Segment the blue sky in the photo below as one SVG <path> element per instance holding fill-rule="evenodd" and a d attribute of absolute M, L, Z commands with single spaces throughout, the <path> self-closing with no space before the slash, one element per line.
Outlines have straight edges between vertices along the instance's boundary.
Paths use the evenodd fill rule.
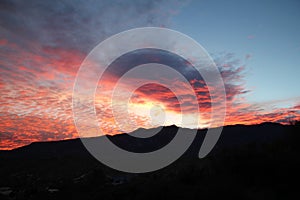
<path fill-rule="evenodd" d="M 284 105 L 279 103 L 277 106 L 288 106 L 289 99 L 300 98 L 300 82 L 299 78 L 300 70 L 300 1 L 265 1 L 267 0 L 245 1 L 232 0 L 228 1 L 206 0 L 204 1 L 191 1 L 183 7 L 173 20 L 173 25 L 175 29 L 188 35 L 197 41 L 210 53 L 233 53 L 236 59 L 240 59 L 240 64 L 246 64 L 247 74 L 245 78 L 246 82 L 246 87 L 252 91 L 246 98 L 251 102 L 256 103 L 260 103 L 272 101 L 287 100 Z M 248 55 L 252 56 L 248 59 L 244 58 Z"/>

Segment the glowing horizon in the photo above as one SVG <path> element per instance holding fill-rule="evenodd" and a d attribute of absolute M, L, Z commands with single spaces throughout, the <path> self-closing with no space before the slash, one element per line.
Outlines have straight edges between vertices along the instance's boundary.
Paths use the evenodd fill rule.
<path fill-rule="evenodd" d="M 77 72 L 81 64 L 90 51 L 100 42 L 112 35 L 125 30 L 136 27 L 150 26 L 174 28 L 194 38 L 208 50 L 219 69 L 225 85 L 227 102 L 225 125 L 243 124 L 247 125 L 268 122 L 287 124 L 291 121 L 300 119 L 300 94 L 298 90 L 299 80 L 295 78 L 299 68 L 299 37 L 293 34 L 300 30 L 299 21 L 281 31 L 275 27 L 274 35 L 270 35 L 269 28 L 251 32 L 243 32 L 243 28 L 233 29 L 237 25 L 232 25 L 222 33 L 218 33 L 221 39 L 210 37 L 218 31 L 222 24 L 220 19 L 211 18 L 211 22 L 202 21 L 208 28 L 202 28 L 197 25 L 199 19 L 210 19 L 211 14 L 199 13 L 193 9 L 200 8 L 197 1 L 187 3 L 163 1 L 159 4 L 152 1 L 131 2 L 121 6 L 113 6 L 109 3 L 105 4 L 101 3 L 81 2 L 82 6 L 68 0 L 62 3 L 52 2 L 31 3 L 14 1 L 9 2 L 4 1 L 0 3 L 0 95 L 0 150 L 14 149 L 38 141 L 48 141 L 70 139 L 79 137 L 73 121 L 72 106 L 73 87 Z M 148 128 L 172 124 L 189 128 L 204 128 L 210 126 L 210 97 L 206 84 L 200 76 L 195 76 L 188 63 L 165 52 L 150 52 L 149 57 L 143 57 L 145 52 L 139 51 L 119 60 L 105 72 L 105 77 L 99 83 L 95 98 L 95 105 L 100 129 L 105 134 L 112 135 L 135 130 L 139 128 Z M 109 98 L 117 81 L 123 73 L 140 63 L 144 59 L 154 62 L 162 61 L 183 72 L 197 95 L 197 101 L 191 101 L 183 88 L 179 95 L 185 97 L 186 101 L 183 106 L 178 104 L 178 100 L 172 91 L 165 87 L 153 84 L 148 84 L 136 90 L 130 100 L 127 114 L 118 113 L 126 119 L 127 123 L 117 124 L 112 113 L 112 106 Z M 191 117 L 191 121 L 200 120 L 200 127 L 193 122 L 189 124 L 181 124 L 181 110 L 185 111 L 187 116 L 193 116 L 191 105 L 199 104 L 200 116 L 198 120 Z M 228 23 L 235 23 L 252 31 L 258 26 L 260 19 L 254 19 L 247 25 L 237 17 L 229 15 L 223 18 L 228 18 Z M 285 12 L 280 14 L 287 19 L 286 13 L 297 7 L 285 5 Z M 269 15 L 274 17 L 281 5 L 276 5 Z M 268 41 L 269 56 L 264 54 L 266 45 L 262 45 L 264 40 Z M 274 47 L 279 42 L 283 51 L 276 52 Z M 289 72 L 284 76 L 278 66 Z M 268 22 L 269 18 L 260 13 L 260 17 Z M 121 86 L 124 90 L 130 89 L 124 82 Z M 183 86 L 181 82 L 173 79 L 174 84 Z M 212 11 L 211 4 L 202 3 Z M 196 20 L 192 21 L 191 13 L 195 13 Z M 217 11 L 222 11 L 222 6 L 216 6 Z M 88 102 L 82 102 L 83 111 Z M 247 82 L 256 83 L 252 88 Z M 286 90 L 280 84 L 290 86 Z M 115 103 L 122 102 L 122 99 L 116 99 Z M 236 37 L 232 38 L 232 33 L 236 33 Z M 275 34 L 284 35 L 280 38 Z M 85 81 L 90 81 L 88 75 Z M 273 37 L 272 43 L 268 40 Z M 228 40 L 230 44 L 224 45 Z M 268 35 L 267 39 L 262 36 Z"/>

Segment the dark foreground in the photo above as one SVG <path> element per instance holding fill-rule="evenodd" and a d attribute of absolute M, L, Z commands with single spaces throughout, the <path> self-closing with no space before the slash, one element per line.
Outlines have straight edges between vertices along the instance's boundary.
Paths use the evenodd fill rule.
<path fill-rule="evenodd" d="M 290 126 L 284 126 L 277 124 L 268 123 L 254 126 L 226 126 L 217 145 L 211 153 L 204 159 L 196 158 L 205 133 L 204 129 L 198 132 L 195 140 L 191 147 L 181 158 L 171 165 L 158 171 L 144 174 L 131 174 L 119 172 L 102 165 L 89 154 L 78 139 L 65 141 L 36 143 L 11 151 L 0 151 L 0 199 L 83 199 L 152 199 L 222 199 L 226 198 L 235 199 L 297 199 L 298 193 L 298 177 L 300 168 L 299 149 L 299 138 L 300 130 L 298 125 Z M 178 127 L 164 127 L 158 135 L 144 141 L 140 139 L 135 139 L 126 134 L 112 137 L 111 140 L 123 148 L 138 152 L 145 152 L 162 147 L 173 138 Z"/>

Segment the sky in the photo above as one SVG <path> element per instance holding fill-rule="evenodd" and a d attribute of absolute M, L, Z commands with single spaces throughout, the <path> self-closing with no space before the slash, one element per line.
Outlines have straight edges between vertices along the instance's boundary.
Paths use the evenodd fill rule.
<path fill-rule="evenodd" d="M 12 149 L 38 141 L 45 141 L 77 138 L 78 134 L 73 121 L 72 104 L 73 88 L 76 76 L 81 64 L 92 49 L 104 40 L 117 33 L 133 28 L 153 26 L 170 28 L 190 36 L 204 47 L 216 64 L 224 81 L 226 96 L 226 114 L 225 125 L 240 124 L 255 124 L 265 122 L 276 122 L 286 124 L 290 121 L 300 119 L 300 81 L 298 77 L 300 70 L 300 24 L 299 1 L 258 1 L 219 1 L 215 0 L 191 1 L 168 1 L 164 0 L 126 1 L 115 0 L 111 1 L 71 0 L 38 1 L 2 0 L 0 4 L 0 131 L 0 149 Z M 95 97 L 95 105 L 99 126 L 104 134 L 115 134 L 132 131 L 140 127 L 149 128 L 154 126 L 175 124 L 179 126 L 194 128 L 209 127 L 210 119 L 211 100 L 206 84 L 201 76 L 185 72 L 189 65 L 181 58 L 168 52 L 147 49 L 130 53 L 119 58 L 108 68 L 103 79 L 99 81 Z M 151 62 L 160 62 L 171 66 L 183 74 L 197 94 L 196 99 L 190 98 L 186 92 L 185 85 L 172 77 L 168 77 L 178 89 L 178 94 L 174 94 L 171 90 L 160 85 L 147 84 L 134 91 L 129 103 L 127 113 L 118 108 L 115 112 L 109 98 L 116 83 L 125 72 L 146 61 Z M 195 105 L 199 105 L 201 115 L 200 124 L 180 124 L 181 110 L 188 116 L 193 114 Z M 132 88 L 125 82 L 119 87 L 124 91 Z M 130 77 L 126 82 L 129 83 L 139 79 L 139 77 Z M 82 112 L 84 112 L 89 102 L 82 102 Z M 113 111 L 123 120 L 116 122 Z M 185 103 L 180 107 L 179 101 L 182 97 Z M 121 97 L 116 102 L 124 102 Z M 161 124 L 162 118 L 167 119 Z M 86 82 L 90 81 L 87 75 Z"/>

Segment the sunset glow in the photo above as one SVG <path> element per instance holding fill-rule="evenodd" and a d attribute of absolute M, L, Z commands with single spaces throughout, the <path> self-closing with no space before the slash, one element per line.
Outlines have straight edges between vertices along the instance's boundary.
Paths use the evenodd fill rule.
<path fill-rule="evenodd" d="M 72 11 L 64 15 L 60 14 L 60 9 L 72 10 L 75 6 L 71 3 L 65 5 L 51 4 L 52 11 L 48 10 L 46 5 L 35 5 L 39 13 L 46 14 L 39 18 L 25 2 L 17 5 L 10 4 L 5 8 L 1 8 L 0 49 L 0 150 L 8 150 L 27 145 L 36 141 L 48 141 L 69 139 L 79 137 L 73 121 L 72 104 L 73 85 L 80 66 L 87 55 L 97 44 L 111 35 L 133 27 L 148 26 L 166 26 L 172 28 L 170 20 L 174 18 L 174 23 L 180 23 L 180 9 L 174 9 L 166 3 L 160 6 L 154 4 L 149 7 L 141 4 L 128 3 L 130 8 L 138 7 L 138 12 L 133 9 L 129 9 L 132 13 L 123 19 L 120 15 L 124 9 L 97 6 L 103 13 L 109 15 L 109 22 L 102 22 L 101 16 L 88 5 L 79 9 L 91 10 L 91 16 L 87 14 L 88 20 Z M 127 71 L 137 64 L 130 59 L 139 59 L 139 51 L 121 61 L 105 72 L 104 78 L 100 80 L 95 97 L 95 108 L 100 129 L 105 134 L 113 135 L 133 131 L 141 127 L 148 128 L 166 125 L 174 125 L 190 128 L 205 128 L 210 126 L 211 101 L 209 92 L 204 80 L 191 73 L 188 64 L 162 52 L 155 52 L 148 60 L 157 62 L 167 58 L 166 62 L 170 64 L 177 63 L 175 68 L 180 68 L 186 75 L 197 96 L 197 102 L 192 102 L 184 89 L 176 95 L 167 88 L 153 84 L 149 84 L 137 89 L 128 102 L 128 108 L 125 113 L 122 109 L 113 113 L 112 104 L 110 100 L 114 88 L 123 71 Z M 251 74 L 248 70 L 256 67 L 263 68 L 265 63 L 257 60 L 253 63 L 249 62 L 253 50 L 243 57 L 227 52 L 218 53 L 222 48 L 216 52 L 209 52 L 217 65 L 224 81 L 227 101 L 225 125 L 242 124 L 258 124 L 264 122 L 274 122 L 287 124 L 291 121 L 300 119 L 300 103 L 299 82 L 290 82 L 290 89 L 295 96 L 287 96 L 283 94 L 280 98 L 271 94 L 267 97 L 253 94 L 262 90 L 264 84 L 269 86 L 269 90 L 276 90 L 280 94 L 282 90 L 276 88 L 277 81 L 287 82 L 288 78 L 279 79 L 280 71 L 276 75 L 264 74 L 266 78 L 262 88 L 256 87 L 250 87 L 246 84 Z M 199 105 L 200 115 L 198 120 L 194 118 L 195 111 L 190 109 L 192 105 Z M 186 117 L 191 119 L 189 124 L 180 124 L 183 110 Z M 178 95 L 184 97 L 184 104 L 180 105 L 177 99 Z M 254 36 L 249 34 L 244 40 L 255 40 L 258 36 Z M 27 15 L 27 23 L 17 21 Z M 173 84 L 183 85 L 183 83 L 174 79 Z M 130 88 L 125 84 L 121 84 L 124 91 Z M 124 100 L 115 98 L 115 105 Z M 83 111 L 89 102 L 82 102 Z M 79 18 L 73 23 L 68 22 L 75 17 Z M 259 82 L 261 78 L 259 74 L 254 74 Z M 194 32 L 189 33 L 187 28 L 186 34 L 193 36 Z M 275 56 L 266 60 L 279 59 Z M 291 61 L 285 64 L 295 66 Z M 13 11 L 10 6 L 17 10 L 18 14 Z M 109 27 L 119 25 L 116 29 Z M 194 122 L 199 120 L 200 126 Z M 85 81 L 90 81 L 88 75 Z M 297 51 L 299 56 L 299 42 Z M 121 121 L 114 116 L 119 116 Z M 161 9 L 166 10 L 162 14 Z"/>

